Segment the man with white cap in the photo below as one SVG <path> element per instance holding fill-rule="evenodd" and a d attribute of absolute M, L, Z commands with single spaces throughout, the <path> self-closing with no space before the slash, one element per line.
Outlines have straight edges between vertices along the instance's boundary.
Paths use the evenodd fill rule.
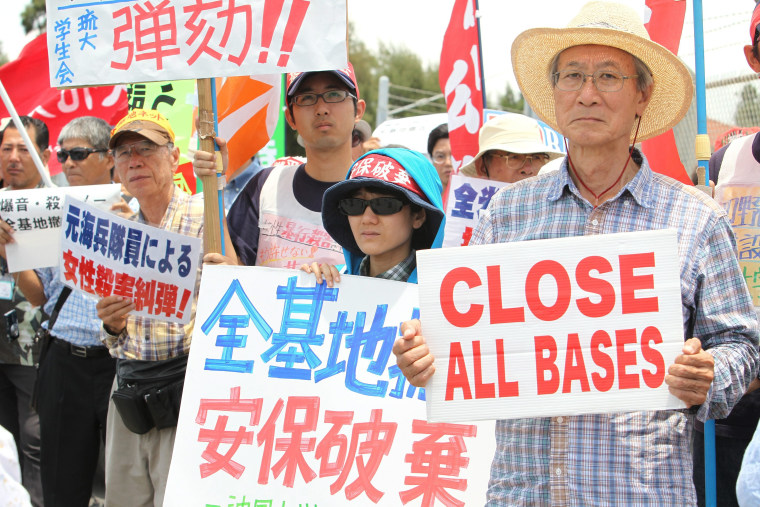
<path fill-rule="evenodd" d="M 479 151 L 473 160 L 461 168 L 461 173 L 466 176 L 482 178 L 507 183 L 513 183 L 537 175 L 540 168 L 548 162 L 564 155 L 562 152 L 551 148 L 544 142 L 540 126 L 535 119 L 517 113 L 507 113 L 496 116 L 484 123 L 479 132 Z"/>
<path fill-rule="evenodd" d="M 512 47 L 512 63 L 522 94 L 540 118 L 566 137 L 567 155 L 559 171 L 513 184 L 494 196 L 474 233 L 472 244 L 480 244 L 670 228 L 677 229 L 684 347 L 664 377 L 671 393 L 691 408 L 687 410 L 644 411 L 496 421 L 497 448 L 493 460 L 487 500 L 489 505 L 695 505 L 696 497 L 692 480 L 690 440 L 695 416 L 702 420 L 726 415 L 756 375 L 759 361 L 757 319 L 735 256 L 735 242 L 724 210 L 701 192 L 652 171 L 643 155 L 634 146 L 636 141 L 646 139 L 672 128 L 685 114 L 693 94 L 692 80 L 684 64 L 665 48 L 651 41 L 635 10 L 615 3 L 595 2 L 586 4 L 566 29 L 537 28 L 518 35 Z M 435 371 L 434 360 L 426 344 L 419 321 L 403 323 L 403 336 L 393 345 L 399 367 L 412 384 L 422 387 Z"/>

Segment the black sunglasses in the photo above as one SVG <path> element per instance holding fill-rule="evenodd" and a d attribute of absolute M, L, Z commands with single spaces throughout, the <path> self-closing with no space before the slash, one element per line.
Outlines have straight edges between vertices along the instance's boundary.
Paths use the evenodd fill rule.
<path fill-rule="evenodd" d="M 95 153 L 106 152 L 106 149 L 97 149 L 77 147 L 70 150 L 66 150 L 60 149 L 57 153 L 57 159 L 59 163 L 65 163 L 70 156 L 73 161 L 81 161 L 86 159 L 90 154 Z"/>
<path fill-rule="evenodd" d="M 400 199 L 392 197 L 379 197 L 368 200 L 357 198 L 347 198 L 341 199 L 338 203 L 339 210 L 345 215 L 350 216 L 362 215 L 368 206 L 372 209 L 373 213 L 377 215 L 391 215 L 399 212 L 407 202 Z"/>

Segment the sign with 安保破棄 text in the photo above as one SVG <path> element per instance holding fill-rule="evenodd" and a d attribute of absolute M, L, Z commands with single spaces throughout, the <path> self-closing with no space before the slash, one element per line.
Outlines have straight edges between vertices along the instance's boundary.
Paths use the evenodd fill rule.
<path fill-rule="evenodd" d="M 396 364 L 392 349 L 401 322 L 417 315 L 416 285 L 344 274 L 334 287 L 316 283 L 313 274 L 277 268 L 206 265 L 203 270 L 191 350 L 164 503 L 168 507 L 191 505 L 226 507 L 230 505 L 379 505 L 384 506 L 483 505 L 495 443 L 493 423 L 429 424 L 425 419 L 425 391 L 408 384 Z"/>
<path fill-rule="evenodd" d="M 201 239 L 182 235 L 124 219 L 68 197 L 64 200 L 61 246 L 62 252 L 59 271 L 62 282 L 73 288 L 99 297 L 120 296 L 131 299 L 136 306 L 132 314 L 185 325 L 192 317 L 192 304 L 201 252 Z"/>
<path fill-rule="evenodd" d="M 436 371 L 427 385 L 428 416 L 431 421 L 536 417 L 624 411 L 683 408 L 685 404 L 670 394 L 664 380 L 666 371 L 681 351 L 684 343 L 676 230 L 663 230 L 528 241 L 418 252 L 420 307 L 424 335 L 435 360 Z"/>
<path fill-rule="evenodd" d="M 49 65 L 51 86 L 59 87 L 250 75 L 342 68 L 346 66 L 346 0 L 249 0 L 236 2 L 180 0 L 46 0 Z"/>
<path fill-rule="evenodd" d="M 66 194 L 104 210 L 110 210 L 111 206 L 120 200 L 121 185 L 116 184 L 67 187 L 39 188 L 24 190 L 16 190 L 0 192 L 0 217 L 14 229 L 14 242 L 6 245 L 8 268 L 11 273 L 29 269 L 53 266 L 58 264 L 60 257 L 60 230 L 62 219 L 63 200 Z"/>

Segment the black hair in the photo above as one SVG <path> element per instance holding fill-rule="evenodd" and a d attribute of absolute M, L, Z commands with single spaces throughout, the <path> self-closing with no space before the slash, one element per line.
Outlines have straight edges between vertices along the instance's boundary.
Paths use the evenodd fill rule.
<path fill-rule="evenodd" d="M 35 132 L 35 137 L 34 141 L 41 152 L 49 148 L 49 131 L 47 125 L 40 119 L 28 116 L 20 116 L 21 123 L 27 130 L 30 126 L 34 126 Z M 10 128 L 17 129 L 15 123 L 11 121 L 6 126 L 0 133 L 0 144 L 2 141 L 6 130 Z"/>
<path fill-rule="evenodd" d="M 449 129 L 447 123 L 443 123 L 432 130 L 429 135 L 427 145 L 427 149 L 428 153 L 432 158 L 433 154 L 433 150 L 437 142 L 441 139 L 449 139 Z"/>
<path fill-rule="evenodd" d="M 341 80 L 341 85 L 345 86 L 346 90 L 352 93 L 353 97 L 352 99 L 354 107 L 354 116 L 356 116 L 358 105 L 357 90 L 354 88 L 349 86 Z M 295 118 L 293 115 L 293 102 L 291 97 L 286 96 L 286 102 L 287 108 L 292 118 L 295 124 Z M 316 74 L 322 72 L 330 73 L 330 71 L 317 71 L 315 72 L 310 72 L 309 75 Z M 304 76 L 303 79 L 305 80 L 308 76 Z"/>

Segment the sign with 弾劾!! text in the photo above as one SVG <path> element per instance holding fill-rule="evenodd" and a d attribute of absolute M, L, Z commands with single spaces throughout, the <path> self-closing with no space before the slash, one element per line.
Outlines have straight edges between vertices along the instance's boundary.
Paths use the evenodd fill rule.
<path fill-rule="evenodd" d="M 251 75 L 341 68 L 346 66 L 346 0 L 248 0 L 235 2 L 182 0 L 46 0 L 49 65 L 51 86 L 60 87 Z"/>
<path fill-rule="evenodd" d="M 522 418 L 626 411 L 683 408 L 685 404 L 670 394 L 664 380 L 667 369 L 682 351 L 684 336 L 682 318 L 677 237 L 674 229 L 519 242 L 468 247 L 465 256 L 460 248 L 418 251 L 420 306 L 423 334 L 434 358 L 436 371 L 426 387 L 428 419 L 434 421 Z"/>

